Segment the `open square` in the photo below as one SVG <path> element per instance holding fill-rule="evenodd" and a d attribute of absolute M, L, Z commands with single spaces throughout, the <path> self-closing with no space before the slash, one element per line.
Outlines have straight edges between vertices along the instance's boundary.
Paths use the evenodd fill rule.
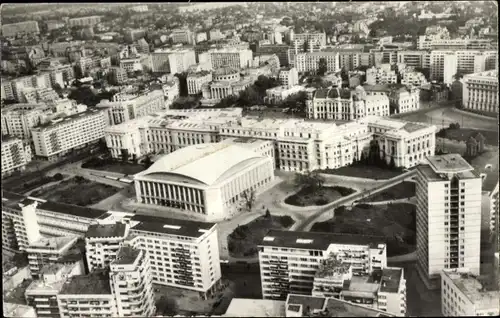
<path fill-rule="evenodd" d="M 333 187 L 323 187 L 319 189 L 315 190 L 308 187 L 304 187 L 294 194 L 286 198 L 284 202 L 287 204 L 297 206 L 320 206 L 328 204 L 337 200 L 344 196 L 347 196 L 357 191 L 345 187 L 335 186 Z"/>
<path fill-rule="evenodd" d="M 56 185 L 37 190 L 31 193 L 32 196 L 42 198 L 50 201 L 54 201 L 60 203 L 70 204 L 82 206 L 87 206 L 92 205 L 115 194 L 122 189 L 120 189 L 109 185 L 101 184 L 81 177 L 77 176 L 70 179 L 65 180 Z"/>

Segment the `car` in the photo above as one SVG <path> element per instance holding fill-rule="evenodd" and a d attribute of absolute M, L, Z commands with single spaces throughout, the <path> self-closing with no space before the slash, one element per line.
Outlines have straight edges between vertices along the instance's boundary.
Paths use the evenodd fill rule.
<path fill-rule="evenodd" d="M 228 264 L 229 262 L 229 260 L 220 260 L 220 263 L 224 264 Z"/>

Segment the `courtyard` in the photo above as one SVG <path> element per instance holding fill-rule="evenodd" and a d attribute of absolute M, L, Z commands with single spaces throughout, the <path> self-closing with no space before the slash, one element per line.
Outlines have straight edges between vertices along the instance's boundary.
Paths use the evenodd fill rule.
<path fill-rule="evenodd" d="M 50 201 L 81 206 L 87 206 L 92 205 L 113 195 L 122 189 L 108 185 L 95 182 L 79 176 L 75 176 L 75 177 L 62 181 L 56 185 L 41 188 L 31 193 L 31 196 L 38 197 Z"/>
<path fill-rule="evenodd" d="M 334 213 L 334 217 L 328 221 L 315 223 L 310 230 L 313 232 L 324 232 L 352 234 L 382 236 L 386 238 L 387 252 L 388 257 L 407 254 L 415 251 L 416 243 L 416 210 L 414 205 L 405 203 L 397 203 L 395 204 L 374 205 L 364 204 L 359 204 L 351 208 L 343 206 L 336 209 Z"/>
<path fill-rule="evenodd" d="M 90 169 L 102 171 L 107 171 L 121 174 L 126 175 L 133 175 L 142 171 L 146 169 L 143 165 L 109 159 L 101 159 L 97 157 L 93 157 L 82 164 L 81 167 L 85 169 Z"/>

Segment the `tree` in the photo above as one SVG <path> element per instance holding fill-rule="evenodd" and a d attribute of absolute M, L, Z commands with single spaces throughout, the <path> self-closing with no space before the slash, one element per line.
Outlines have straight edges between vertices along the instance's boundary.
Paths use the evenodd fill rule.
<path fill-rule="evenodd" d="M 320 58 L 318 62 L 318 70 L 317 74 L 321 76 L 324 76 L 327 71 L 327 63 L 325 58 Z"/>
<path fill-rule="evenodd" d="M 300 187 L 304 187 L 308 188 L 312 190 L 317 190 L 322 188 L 325 182 L 325 180 L 323 176 L 322 176 L 317 172 L 308 172 L 304 174 L 300 173 L 295 174 L 295 184 Z"/>
<path fill-rule="evenodd" d="M 52 87 L 54 90 L 59 96 L 60 97 L 62 97 L 62 92 L 63 92 L 62 88 L 59 83 L 54 83 L 54 85 Z"/>
<path fill-rule="evenodd" d="M 251 210 L 255 202 L 256 198 L 255 190 L 251 189 L 247 189 L 249 190 L 245 190 L 242 194 L 242 196 L 245 201 L 246 206 L 248 210 Z"/>
<path fill-rule="evenodd" d="M 394 158 L 395 157 L 391 156 L 390 163 L 389 162 L 389 167 L 390 169 L 394 169 L 396 167 Z"/>
<path fill-rule="evenodd" d="M 59 181 L 63 180 L 64 177 L 63 176 L 61 173 L 56 173 L 53 177 L 54 180 Z"/>
<path fill-rule="evenodd" d="M 146 156 L 143 163 L 145 168 L 146 169 L 147 169 L 152 165 L 152 161 L 149 155 L 146 155 Z"/>
<path fill-rule="evenodd" d="M 136 154 L 132 154 L 132 162 L 135 164 L 137 164 L 137 155 Z"/>
<path fill-rule="evenodd" d="M 179 79 L 179 95 L 183 97 L 188 96 L 187 77 L 188 76 L 187 72 L 182 72 L 184 73 L 178 73 L 174 75 Z"/>
<path fill-rule="evenodd" d="M 306 41 L 304 41 L 303 48 L 303 52 L 308 52 L 309 50 L 309 43 L 306 39 Z"/>
<path fill-rule="evenodd" d="M 121 157 L 123 162 L 127 162 L 129 158 L 129 153 L 127 149 L 121 149 Z"/>
<path fill-rule="evenodd" d="M 271 218 L 271 215 L 269 209 L 266 209 L 265 216 L 267 218 Z"/>
<path fill-rule="evenodd" d="M 261 96 L 257 90 L 255 89 L 253 85 L 248 87 L 244 90 L 240 92 L 238 100 L 238 104 L 241 106 L 249 106 L 261 104 L 263 100 Z"/>

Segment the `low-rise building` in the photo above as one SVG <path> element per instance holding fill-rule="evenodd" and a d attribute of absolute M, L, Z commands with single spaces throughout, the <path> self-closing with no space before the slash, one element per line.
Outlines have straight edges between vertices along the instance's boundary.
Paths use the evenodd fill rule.
<path fill-rule="evenodd" d="M 299 84 L 299 78 L 297 69 L 292 67 L 293 68 L 289 68 L 281 69 L 278 76 L 279 80 L 283 86 L 291 87 L 295 86 Z"/>
<path fill-rule="evenodd" d="M 256 191 L 272 182 L 274 178 L 274 172 L 272 158 L 263 156 L 235 144 L 221 143 L 211 143 L 207 144 L 188 146 L 164 156 L 158 160 L 148 169 L 135 175 L 134 180 L 138 202 L 169 207 L 204 215 L 206 221 L 221 220 L 226 217 L 232 206 L 245 200 L 251 191 Z M 212 167 L 209 172 L 203 167 Z M 166 179 L 162 176 L 173 176 Z"/>
<path fill-rule="evenodd" d="M 265 102 L 272 104 L 277 104 L 285 100 L 290 96 L 306 90 L 305 87 L 297 85 L 298 86 L 291 86 L 293 87 L 285 86 L 280 86 L 272 88 L 266 90 L 266 93 Z"/>
<path fill-rule="evenodd" d="M 420 93 L 419 89 L 411 87 L 402 87 L 398 88 L 391 89 L 388 95 L 391 108 L 394 112 L 399 114 L 402 113 L 411 112 L 420 109 Z"/>
<path fill-rule="evenodd" d="M 119 67 L 111 67 L 109 73 L 110 71 L 111 82 L 114 84 L 119 85 L 125 83 L 128 78 L 127 73 L 128 72 L 124 69 Z"/>
<path fill-rule="evenodd" d="M 370 85 L 391 84 L 397 84 L 397 75 L 396 71 L 392 70 L 390 64 L 383 64 L 379 67 L 372 67 L 366 70 L 366 84 Z"/>
<path fill-rule="evenodd" d="M 2 138 L 1 153 L 2 177 L 10 174 L 16 171 L 23 171 L 32 158 L 31 147 L 20 139 L 16 138 Z"/>
<path fill-rule="evenodd" d="M 475 275 L 468 272 L 465 270 L 444 270 L 441 274 L 441 301 L 442 315 L 447 316 L 496 316 L 500 315 L 500 293 L 496 282 L 486 281 Z"/>
<path fill-rule="evenodd" d="M 423 85 L 425 85 L 429 83 L 425 77 L 425 75 L 420 72 L 412 71 L 406 71 L 402 73 L 401 84 L 407 86 L 411 86 L 420 87 Z"/>

